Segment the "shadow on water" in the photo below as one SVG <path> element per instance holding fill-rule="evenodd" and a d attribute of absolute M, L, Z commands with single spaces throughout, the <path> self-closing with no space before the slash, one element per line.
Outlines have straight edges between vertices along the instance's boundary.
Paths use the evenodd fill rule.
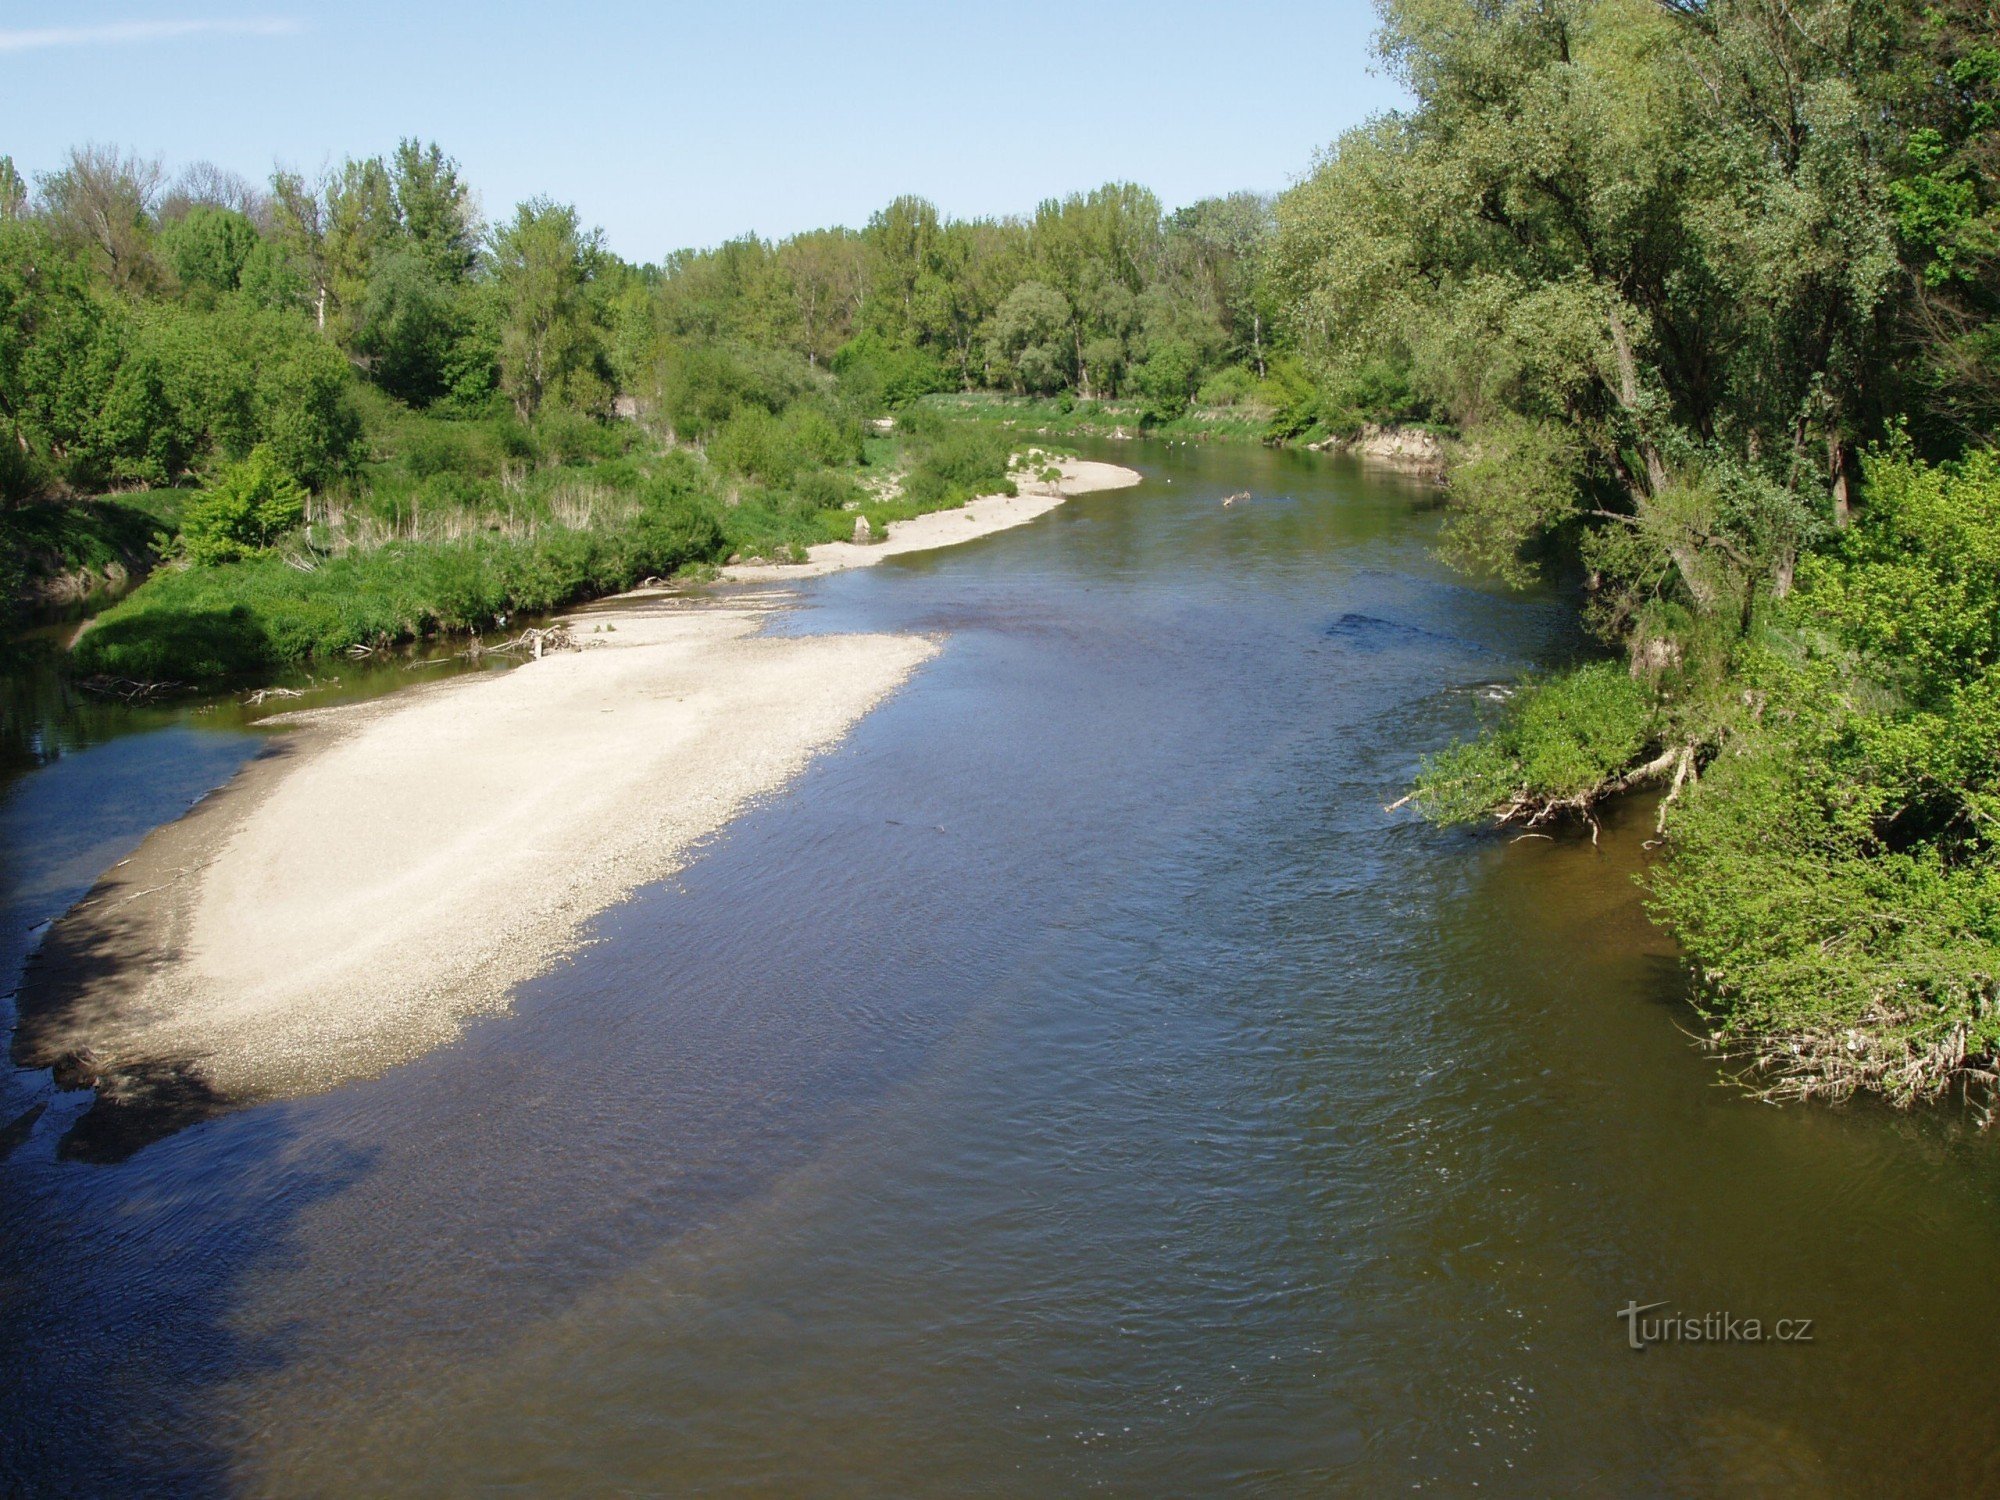
<path fill-rule="evenodd" d="M 123 1164 L 80 1167 L 36 1141 L 0 1165 L 0 1405 L 8 1413 L 0 1434 L 0 1492 L 25 1495 L 219 1495 L 232 1492 L 230 1454 L 216 1440 L 208 1405 L 225 1381 L 283 1364 L 286 1340 L 281 1328 L 247 1336 L 233 1324 L 233 1309 L 245 1275 L 287 1262 L 291 1225 L 316 1202 L 339 1194 L 369 1171 L 368 1156 L 319 1148 L 301 1158 L 282 1110 L 263 1110 L 161 1146 L 132 1161 L 113 1148 L 96 1159 Z M 182 1148 L 201 1157 L 203 1170 L 190 1175 L 175 1154 Z M 58 1116 L 66 1100 L 45 1106 Z"/>

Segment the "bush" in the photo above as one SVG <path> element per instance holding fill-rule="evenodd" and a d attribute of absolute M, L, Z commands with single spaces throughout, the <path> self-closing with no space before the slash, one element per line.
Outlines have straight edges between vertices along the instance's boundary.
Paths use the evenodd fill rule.
<path fill-rule="evenodd" d="M 855 405 L 868 409 L 884 407 L 894 410 L 905 408 L 925 395 L 951 390 L 955 383 L 942 364 L 923 351 L 911 346 L 892 344 L 876 333 L 863 333 L 841 347 L 832 358 L 832 368 L 841 379 L 843 391 Z"/>
<path fill-rule="evenodd" d="M 189 561 L 202 566 L 234 562 L 264 549 L 303 522 L 307 496 L 303 487 L 279 464 L 269 446 L 259 446 L 244 460 L 227 468 L 214 486 L 187 506 L 182 522 L 181 547 Z"/>
<path fill-rule="evenodd" d="M 1229 407 L 1249 402 L 1257 395 L 1258 380 L 1246 366 L 1230 365 L 1214 372 L 1201 384 L 1196 399 L 1201 405 L 1213 407 Z"/>
<path fill-rule="evenodd" d="M 1653 717 L 1648 695 L 1620 663 L 1602 661 L 1521 688 L 1499 726 L 1476 739 L 1456 744 L 1424 762 L 1414 791 L 1419 808 L 1433 821 L 1446 824 L 1478 821 L 1511 808 L 1566 805 L 1584 809 L 1599 789 L 1633 764 L 1647 744 Z"/>
<path fill-rule="evenodd" d="M 784 352 L 712 345 L 677 345 L 669 350 L 662 367 L 662 406 L 675 431 L 683 438 L 698 439 L 709 437 L 739 412 L 754 407 L 774 416 L 821 384 L 804 360 Z"/>
<path fill-rule="evenodd" d="M 983 494 L 1015 494 L 1015 487 L 1007 475 L 1011 444 L 1007 432 L 967 425 L 952 428 L 939 437 L 925 441 L 903 485 L 903 500 L 921 510 L 948 508 Z"/>
<path fill-rule="evenodd" d="M 792 506 L 801 512 L 842 511 L 851 502 L 859 500 L 862 494 L 860 487 L 848 476 L 830 469 L 816 469 L 800 475 L 792 489 Z"/>
<path fill-rule="evenodd" d="M 1323 422 L 1321 393 L 1302 363 L 1293 355 L 1280 355 L 1269 362 L 1267 376 L 1259 388 L 1259 398 L 1273 412 L 1265 434 L 1274 439 L 1298 438 Z"/>

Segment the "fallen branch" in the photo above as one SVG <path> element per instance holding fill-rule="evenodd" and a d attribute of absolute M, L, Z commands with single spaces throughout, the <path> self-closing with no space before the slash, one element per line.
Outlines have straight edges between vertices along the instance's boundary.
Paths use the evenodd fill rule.
<path fill-rule="evenodd" d="M 187 684 L 170 680 L 140 680 L 94 676 L 79 680 L 78 686 L 94 695 L 119 698 L 129 703 L 145 701 L 185 689 Z"/>
<path fill-rule="evenodd" d="M 528 651 L 537 661 L 548 651 L 580 648 L 573 638 L 568 622 L 559 621 L 545 628 L 528 628 L 516 636 L 493 646 L 483 646 L 477 639 L 464 655 L 474 659 L 487 652 L 506 654 Z"/>

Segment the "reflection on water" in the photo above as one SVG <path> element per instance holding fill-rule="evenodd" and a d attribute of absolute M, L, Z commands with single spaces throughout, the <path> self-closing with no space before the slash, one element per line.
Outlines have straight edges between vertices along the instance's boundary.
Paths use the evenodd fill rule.
<path fill-rule="evenodd" d="M 1022 531 L 809 584 L 773 629 L 943 631 L 947 650 L 789 792 L 737 823 L 675 881 L 605 916 L 596 943 L 453 1046 L 370 1084 L 196 1126 L 108 1168 L 58 1162 L 59 1099 L 0 1169 L 7 1479 L 59 1491 L 83 1446 L 133 1486 L 283 1493 L 417 1489 L 1070 1492 L 1668 1489 L 1958 1492 L 1992 1455 L 2000 1420 L 1984 1391 L 1985 1303 L 2000 1266 L 1993 1146 L 1949 1116 L 1766 1108 L 1714 1086 L 1716 1066 L 1688 1047 L 1679 970 L 1637 906 L 1643 808 L 1608 827 L 1605 844 L 1441 834 L 1384 811 L 1422 752 L 1478 721 L 1482 687 L 1574 648 L 1559 604 L 1470 587 L 1437 567 L 1424 492 L 1343 464 L 1254 450 L 1140 449 L 1147 486 L 1076 501 Z M 1616 1307 L 1663 1298 L 1684 1312 L 1818 1319 L 1813 1345 L 1625 1348 Z"/>

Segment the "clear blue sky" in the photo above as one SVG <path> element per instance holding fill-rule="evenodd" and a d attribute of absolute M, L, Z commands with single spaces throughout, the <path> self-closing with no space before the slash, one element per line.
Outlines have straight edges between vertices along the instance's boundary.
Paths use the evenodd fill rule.
<path fill-rule="evenodd" d="M 331 159 L 388 150 L 402 134 L 436 139 L 462 163 L 490 218 L 535 193 L 574 202 L 621 255 L 641 261 L 750 230 L 772 237 L 832 223 L 857 224 L 899 192 L 921 193 L 955 216 L 1028 212 L 1039 199 L 1123 178 L 1150 185 L 1170 207 L 1233 188 L 1281 189 L 1343 128 L 1398 102 L 1394 84 L 1371 70 L 1372 13 L 1365 0 L 1245 0 L 1210 7 L 1171 0 L 984 3 L 656 4 L 400 3 L 126 4 L 28 1 L 0 6 L 0 146 L 28 175 L 54 167 L 70 145 L 89 140 L 134 147 L 175 167 L 204 158 L 261 182 L 275 160 L 310 171 Z"/>

